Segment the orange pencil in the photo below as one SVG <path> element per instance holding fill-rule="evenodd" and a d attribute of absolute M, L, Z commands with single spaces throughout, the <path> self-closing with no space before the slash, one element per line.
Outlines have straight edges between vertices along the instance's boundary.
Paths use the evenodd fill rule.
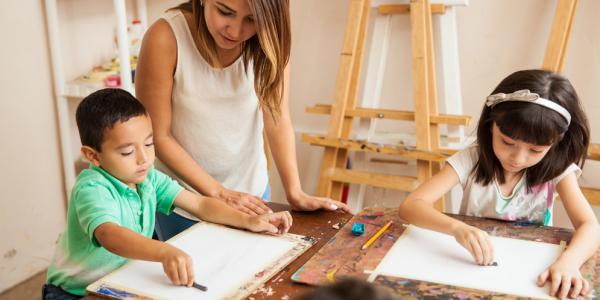
<path fill-rule="evenodd" d="M 394 222 L 390 221 L 387 223 L 374 234 L 370 239 L 365 242 L 361 248 L 361 250 L 365 250 L 366 249 L 378 239 L 392 224 Z"/>

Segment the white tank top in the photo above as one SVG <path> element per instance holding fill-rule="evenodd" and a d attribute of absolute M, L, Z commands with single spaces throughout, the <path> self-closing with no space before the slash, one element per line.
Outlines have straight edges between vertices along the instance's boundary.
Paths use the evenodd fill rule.
<path fill-rule="evenodd" d="M 268 183 L 268 176 L 263 138 L 263 116 L 254 87 L 253 66 L 251 62 L 246 73 L 242 57 L 226 68 L 221 69 L 213 68 L 201 55 L 196 46 L 183 13 L 178 10 L 170 10 L 162 16 L 170 25 L 177 41 L 177 61 L 172 92 L 172 111 L 171 130 L 174 137 L 178 142 L 205 171 L 222 184 L 226 188 L 262 197 Z M 158 168 L 177 178 L 164 164 L 157 162 Z M 193 190 L 190 186 L 179 180 L 186 188 Z M 181 210 L 177 210 L 181 215 L 190 216 Z"/>

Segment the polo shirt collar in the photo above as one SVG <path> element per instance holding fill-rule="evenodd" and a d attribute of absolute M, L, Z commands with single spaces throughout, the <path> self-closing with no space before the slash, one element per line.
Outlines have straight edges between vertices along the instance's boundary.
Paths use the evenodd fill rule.
<path fill-rule="evenodd" d="M 100 173 L 101 174 L 112 183 L 113 186 L 115 187 L 119 194 L 125 194 L 129 191 L 133 191 L 137 192 L 137 191 L 133 189 L 126 184 L 121 181 L 102 168 L 96 166 L 91 163 L 90 162 L 89 168 Z M 144 190 L 145 187 L 148 179 L 146 176 L 146 179 L 141 183 L 136 186 L 140 190 Z"/>

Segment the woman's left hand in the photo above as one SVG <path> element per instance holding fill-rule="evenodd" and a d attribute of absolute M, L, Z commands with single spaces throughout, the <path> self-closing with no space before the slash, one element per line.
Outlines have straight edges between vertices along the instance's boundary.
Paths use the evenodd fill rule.
<path fill-rule="evenodd" d="M 575 298 L 581 295 L 585 295 L 589 290 L 589 283 L 584 279 L 577 266 L 564 259 L 560 259 L 555 262 L 547 269 L 538 276 L 537 282 L 538 286 L 543 286 L 548 281 L 551 283 L 549 295 L 556 296 L 560 299 L 568 298 Z"/>
<path fill-rule="evenodd" d="M 299 196 L 291 197 L 288 196 L 288 201 L 293 210 L 300 211 L 312 211 L 322 209 L 327 210 L 334 211 L 339 209 L 347 213 L 352 213 L 350 209 L 342 202 L 333 200 L 329 198 L 312 196 L 307 194 L 301 191 L 298 195 Z"/>

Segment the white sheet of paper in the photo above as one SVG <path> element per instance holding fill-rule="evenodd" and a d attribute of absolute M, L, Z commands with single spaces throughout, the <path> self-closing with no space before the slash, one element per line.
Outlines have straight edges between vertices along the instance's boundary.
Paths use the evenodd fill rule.
<path fill-rule="evenodd" d="M 563 250 L 562 246 L 553 244 L 492 236 L 492 241 L 494 248 L 494 257 L 499 266 L 481 266 L 476 264 L 469 252 L 465 249 L 451 236 L 410 225 L 396 242 L 373 273 L 378 274 L 432 282 L 503 293 L 520 296 L 540 298 L 549 298 L 547 285 L 541 288 L 536 285 L 537 276 L 553 263 Z"/>
<path fill-rule="evenodd" d="M 296 243 L 283 238 L 233 229 L 208 223 L 201 223 L 181 237 L 176 237 L 169 243 L 189 254 L 193 259 L 196 282 L 209 288 L 206 292 L 193 288 L 174 286 L 165 274 L 160 262 L 134 261 L 106 277 L 103 281 L 115 287 L 126 287 L 130 291 L 160 299 L 222 299 L 253 278 L 259 272 L 287 253 Z"/>

